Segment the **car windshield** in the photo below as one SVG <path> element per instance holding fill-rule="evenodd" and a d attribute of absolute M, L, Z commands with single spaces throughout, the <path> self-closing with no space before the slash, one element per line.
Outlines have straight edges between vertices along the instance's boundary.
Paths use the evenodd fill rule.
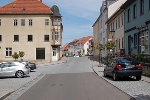
<path fill-rule="evenodd" d="M 123 63 L 138 63 L 138 61 L 136 59 L 132 58 L 123 58 L 119 60 Z"/>

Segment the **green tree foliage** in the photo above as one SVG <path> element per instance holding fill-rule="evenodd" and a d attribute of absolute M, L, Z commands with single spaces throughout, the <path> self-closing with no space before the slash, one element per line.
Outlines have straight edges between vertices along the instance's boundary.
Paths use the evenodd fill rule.
<path fill-rule="evenodd" d="M 108 41 L 105 45 L 105 46 L 107 50 L 114 49 L 116 46 L 114 42 L 110 41 Z"/>
<path fill-rule="evenodd" d="M 15 60 L 19 58 L 19 54 L 16 53 L 18 52 L 14 52 L 14 54 L 12 56 Z"/>
<path fill-rule="evenodd" d="M 24 58 L 25 52 L 21 51 L 20 51 L 19 52 L 19 56 L 21 59 L 21 61 L 23 56 Z"/>
<path fill-rule="evenodd" d="M 96 50 L 97 49 L 100 51 L 105 49 L 105 45 L 101 44 L 99 44 L 96 46 Z"/>

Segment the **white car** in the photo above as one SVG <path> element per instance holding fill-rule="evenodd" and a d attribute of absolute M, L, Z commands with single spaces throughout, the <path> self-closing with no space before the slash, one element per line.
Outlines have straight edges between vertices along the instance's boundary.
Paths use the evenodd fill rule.
<path fill-rule="evenodd" d="M 75 55 L 74 57 L 79 57 L 79 55 Z"/>
<path fill-rule="evenodd" d="M 15 76 L 19 78 L 23 78 L 25 74 L 26 75 L 29 74 L 30 70 L 29 71 L 29 66 L 27 65 L 25 65 L 19 62 L 4 62 L 0 64 L 0 77 L 8 77 Z"/>

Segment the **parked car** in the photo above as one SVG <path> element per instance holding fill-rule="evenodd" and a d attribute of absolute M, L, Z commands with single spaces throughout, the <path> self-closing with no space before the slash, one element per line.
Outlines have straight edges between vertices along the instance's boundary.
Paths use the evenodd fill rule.
<path fill-rule="evenodd" d="M 36 64 L 28 61 L 18 61 L 24 64 L 29 66 L 30 71 L 34 70 L 35 68 L 36 70 Z"/>
<path fill-rule="evenodd" d="M 142 67 L 141 65 L 136 59 L 132 58 L 121 57 L 119 58 L 112 58 L 111 60 L 107 65 L 106 67 L 105 65 L 104 72 L 104 76 L 106 77 L 108 75 L 113 76 L 113 80 L 116 81 L 121 77 L 128 76 L 126 77 L 131 76 L 135 76 L 136 78 L 136 80 L 141 80 L 142 71 Z"/>
<path fill-rule="evenodd" d="M 2 62 L 0 65 L 0 77 L 8 77 L 15 76 L 19 78 L 23 78 L 25 74 L 26 75 L 29 74 L 30 70 L 29 71 L 29 66 L 23 64 L 18 62 L 12 62 L 14 61 L 10 62 Z"/>

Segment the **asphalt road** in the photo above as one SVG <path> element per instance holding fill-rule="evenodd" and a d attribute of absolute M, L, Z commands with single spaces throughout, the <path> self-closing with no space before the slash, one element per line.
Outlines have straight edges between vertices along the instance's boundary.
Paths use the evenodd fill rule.
<path fill-rule="evenodd" d="M 128 95 L 112 85 L 101 78 L 96 74 L 93 72 L 92 67 L 92 61 L 86 57 L 81 57 L 79 58 L 70 58 L 68 62 L 69 63 L 62 64 L 58 66 L 57 67 L 54 71 L 53 69 L 53 74 L 47 74 L 39 81 L 16 100 L 134 100 L 133 98 Z"/>

